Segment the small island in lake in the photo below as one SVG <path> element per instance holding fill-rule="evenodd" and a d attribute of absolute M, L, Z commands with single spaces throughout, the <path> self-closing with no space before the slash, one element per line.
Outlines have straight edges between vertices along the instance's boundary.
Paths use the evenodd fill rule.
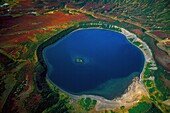
<path fill-rule="evenodd" d="M 82 58 L 75 58 L 75 62 L 78 63 L 85 63 L 84 59 Z"/>

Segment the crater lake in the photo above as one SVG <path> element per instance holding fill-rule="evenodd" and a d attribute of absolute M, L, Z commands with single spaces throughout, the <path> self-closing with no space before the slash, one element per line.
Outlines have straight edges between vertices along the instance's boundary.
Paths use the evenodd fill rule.
<path fill-rule="evenodd" d="M 112 99 L 123 94 L 128 87 L 134 77 L 137 76 L 139 77 L 143 69 L 145 60 L 143 53 L 140 49 L 128 41 L 126 37 L 123 34 L 109 30 L 99 29 L 92 28 L 94 29 L 82 29 L 76 30 L 70 33 L 58 41 L 51 45 L 46 47 L 43 51 L 43 57 L 47 66 L 47 78 L 53 83 L 61 89 L 71 94 L 80 95 L 84 94 L 101 96 L 107 99 Z"/>

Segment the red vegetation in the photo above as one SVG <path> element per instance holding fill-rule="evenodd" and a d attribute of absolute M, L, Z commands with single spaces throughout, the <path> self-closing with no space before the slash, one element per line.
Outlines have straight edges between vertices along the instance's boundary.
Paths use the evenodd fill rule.
<path fill-rule="evenodd" d="M 34 107 L 38 105 L 42 102 L 42 98 L 41 95 L 37 94 L 33 94 L 33 95 L 29 97 L 29 100 L 27 104 L 26 109 L 31 110 L 29 109 L 34 109 Z"/>
<path fill-rule="evenodd" d="M 168 54 L 161 50 L 157 48 L 153 41 L 153 39 L 151 39 L 151 45 L 153 48 L 155 54 L 154 55 L 155 59 L 157 60 L 159 64 L 163 66 L 166 70 L 170 72 L 170 56 Z"/>
<path fill-rule="evenodd" d="M 141 29 L 133 29 L 129 30 L 131 31 L 139 36 L 143 35 L 143 33 Z"/>
<path fill-rule="evenodd" d="M 94 16 L 97 16 L 95 17 L 102 19 L 100 20 L 105 20 L 109 22 L 114 22 L 114 20 L 112 20 L 112 19 L 100 16 L 101 15 L 94 14 Z"/>
<path fill-rule="evenodd" d="M 114 4 L 116 3 L 109 4 L 111 3 L 109 3 L 105 4 L 102 8 L 99 9 L 102 10 L 109 10 L 116 5 Z"/>
<path fill-rule="evenodd" d="M 16 59 L 19 57 L 19 53 L 18 53 L 21 49 L 23 47 L 19 46 L 17 47 L 8 47 L 0 48 L 0 49 L 4 51 L 9 55 Z"/>
<path fill-rule="evenodd" d="M 0 17 L 1 24 L 0 25 L 0 36 L 1 48 L 5 48 L 5 49 L 3 49 L 6 53 L 10 53 L 10 51 L 13 51 L 14 57 L 17 58 L 18 58 L 18 53 L 15 52 L 19 52 L 17 51 L 22 50 L 22 48 L 18 49 L 15 49 L 19 47 L 15 46 L 14 45 L 13 50 L 10 50 L 10 48 L 6 48 L 5 47 L 6 44 L 20 44 L 28 42 L 30 43 L 34 42 L 34 43 L 38 41 L 35 36 L 40 33 L 41 34 L 52 30 L 55 28 L 60 28 L 64 29 L 72 25 L 72 20 L 74 20 L 78 22 L 81 21 L 89 19 L 84 15 L 83 14 L 73 15 L 64 14 L 63 12 L 55 12 L 52 14 L 50 14 L 38 16 L 28 15 L 17 17 Z"/>
<path fill-rule="evenodd" d="M 75 15 L 69 15 L 65 14 L 62 12 L 55 12 L 54 14 L 39 16 L 28 15 L 22 16 L 21 17 L 11 18 L 1 17 L 1 19 L 0 19 L 2 23 L 0 26 L 1 30 L 3 27 L 3 30 L 0 31 L 0 34 L 9 34 L 15 32 L 21 32 L 25 31 L 38 29 L 51 26 L 55 26 L 57 25 L 66 23 L 70 21 L 71 20 L 75 20 L 80 21 L 86 19 L 87 19 L 83 14 Z M 7 29 L 4 29 L 5 27 Z"/>
<path fill-rule="evenodd" d="M 95 3 L 91 4 L 89 1 L 88 4 L 87 2 L 83 8 L 84 9 L 88 10 L 93 9 L 97 9 L 102 6 L 102 3 L 101 2 L 97 3 Z"/>
<path fill-rule="evenodd" d="M 164 33 L 161 31 L 155 31 L 152 33 L 163 39 L 168 38 L 170 39 L 170 34 L 166 33 Z"/>
<path fill-rule="evenodd" d="M 18 44 L 26 42 L 30 42 L 31 41 L 27 38 L 25 36 L 26 33 L 22 33 L 24 34 L 17 34 L 5 36 L 1 36 L 0 38 L 0 42 L 3 43 L 14 44 Z M 28 33 L 27 32 L 27 34 L 28 34 Z"/>
<path fill-rule="evenodd" d="M 71 2 L 67 4 L 67 7 L 77 9 L 81 8 L 80 7 L 79 5 L 76 5 L 72 2 Z"/>

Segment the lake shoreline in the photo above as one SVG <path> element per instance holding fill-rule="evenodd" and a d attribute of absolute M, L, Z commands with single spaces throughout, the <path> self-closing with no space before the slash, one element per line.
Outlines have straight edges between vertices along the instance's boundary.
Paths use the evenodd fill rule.
<path fill-rule="evenodd" d="M 119 33 L 121 33 L 127 37 L 127 39 L 131 37 L 132 37 L 137 40 L 138 40 L 143 43 L 146 47 L 147 51 L 142 49 L 138 47 L 140 49 L 143 51 L 145 59 L 145 62 L 143 70 L 141 74 L 140 73 L 140 78 L 139 83 L 136 87 L 140 86 L 142 90 L 144 93 L 144 95 L 148 95 L 148 94 L 142 82 L 142 77 L 146 67 L 146 62 L 150 61 L 152 58 L 152 54 L 151 51 L 145 42 L 141 41 L 137 36 L 122 28 L 119 29 L 123 30 Z M 97 108 L 99 107 L 99 103 L 102 104 L 106 104 L 107 106 L 111 106 L 110 105 L 120 100 L 123 100 L 123 98 L 121 98 L 126 96 L 123 96 L 123 95 L 127 95 L 129 91 L 128 90 L 123 94 L 122 95 L 122 97 L 118 98 L 112 100 L 108 100 L 102 97 L 93 95 L 89 96 L 91 95 L 84 95 L 80 96 L 69 94 L 70 93 L 63 91 L 65 90 L 59 89 L 63 92 L 68 95 L 73 99 L 77 99 L 87 97 L 91 97 L 89 98 L 96 99 L 97 101 L 96 110 L 97 110 L 101 109 L 99 110 L 105 109 L 107 108 L 106 106 L 102 108 Z M 53 40 L 51 44 L 51 41 L 50 44 L 45 42 L 44 42 L 42 47 L 39 47 L 41 48 L 36 51 L 41 50 L 42 50 L 46 47 L 59 40 L 63 38 L 57 38 L 57 40 Z M 42 60 L 39 60 L 43 67 L 46 68 L 46 63 L 45 65 L 42 59 L 43 59 L 42 53 L 41 51 L 41 55 L 36 55 L 40 57 L 37 57 L 41 59 Z M 81 29 L 85 29 L 87 28 L 82 28 L 78 26 L 77 26 L 72 29 L 71 29 L 69 33 L 70 33 L 76 30 Z M 88 29 L 92 28 L 96 28 L 103 29 L 100 27 L 90 27 Z M 134 83 L 134 80 L 130 86 L 129 84 L 129 88 L 132 84 L 136 83 L 136 80 Z M 149 54 L 150 52 L 151 54 L 148 55 L 147 53 L 149 50 Z M 102 101 L 102 103 L 99 101 L 104 100 L 106 101 Z M 56 34 L 55 36 L 52 37 L 55 38 L 56 38 Z M 109 103 L 109 104 L 107 103 L 107 105 L 106 102 L 110 102 Z M 112 106 L 110 109 L 113 108 Z M 115 100 L 114 101 L 114 102 L 111 101 Z M 65 36 L 67 35 L 66 33 Z M 46 80 L 48 79 L 47 77 Z M 44 44 L 45 43 L 47 44 Z M 109 109 L 109 107 L 108 108 Z"/>

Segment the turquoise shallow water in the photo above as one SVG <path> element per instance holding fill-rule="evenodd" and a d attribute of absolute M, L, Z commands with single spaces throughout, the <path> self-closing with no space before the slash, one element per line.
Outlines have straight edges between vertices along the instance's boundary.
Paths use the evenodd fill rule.
<path fill-rule="evenodd" d="M 45 48 L 43 52 L 43 55 L 48 68 L 47 76 L 51 81 L 65 91 L 74 94 L 88 94 L 99 95 L 104 97 L 110 99 L 123 93 L 126 88 L 127 88 L 131 81 L 134 76 L 139 76 L 143 68 L 144 64 L 144 56 L 141 50 L 140 50 L 129 42 L 124 35 L 120 34 L 120 33 L 107 30 L 97 29 L 86 29 L 84 30 L 77 30 L 69 34 L 54 44 Z"/>

